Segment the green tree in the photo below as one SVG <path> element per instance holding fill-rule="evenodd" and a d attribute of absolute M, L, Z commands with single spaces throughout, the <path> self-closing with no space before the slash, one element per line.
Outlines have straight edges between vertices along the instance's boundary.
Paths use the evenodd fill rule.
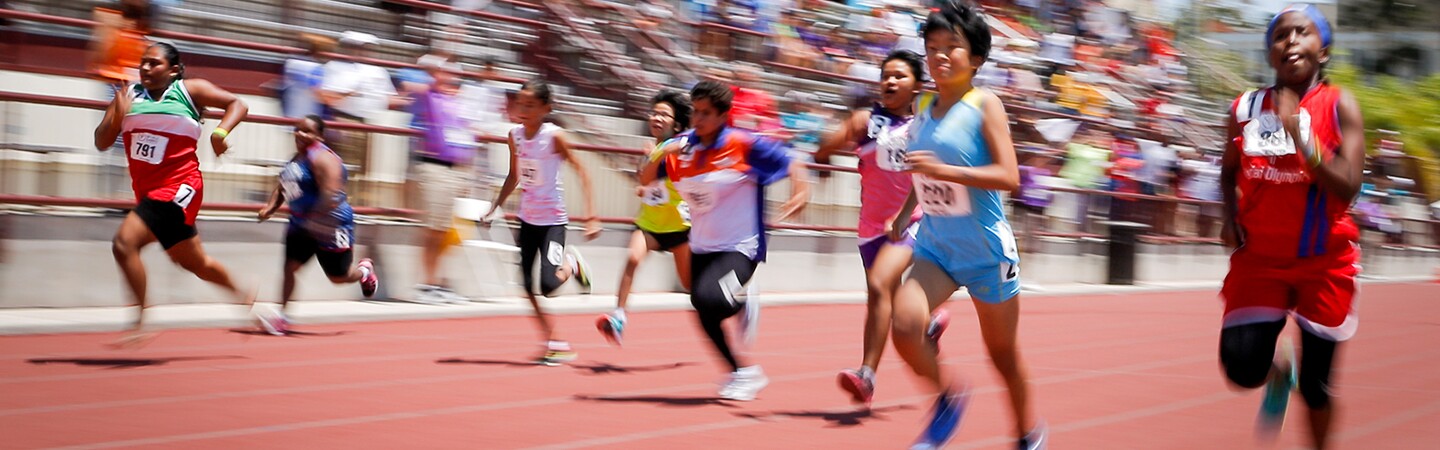
<path fill-rule="evenodd" d="M 1340 2 L 1339 16 L 1339 26 L 1343 28 L 1351 28 L 1371 30 L 1380 29 L 1399 29 L 1424 26 L 1433 26 L 1440 17 L 1440 8 L 1435 5 L 1433 1 L 1417 0 L 1346 0 Z"/>
<path fill-rule="evenodd" d="M 1440 148 L 1440 73 L 1412 82 L 1384 75 L 1370 75 L 1368 81 L 1355 67 L 1341 63 L 1333 63 L 1326 70 L 1332 82 L 1347 88 L 1355 95 L 1365 118 L 1367 149 L 1374 151 L 1380 138 L 1376 130 L 1384 129 L 1398 132 L 1406 152 L 1421 159 L 1420 183 L 1426 188 L 1427 197 L 1432 201 L 1440 199 L 1440 170 L 1437 165 L 1440 155 L 1436 153 Z"/>

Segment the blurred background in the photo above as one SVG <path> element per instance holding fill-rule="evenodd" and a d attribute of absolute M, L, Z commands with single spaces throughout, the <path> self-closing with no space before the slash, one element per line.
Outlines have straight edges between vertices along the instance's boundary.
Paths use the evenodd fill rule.
<path fill-rule="evenodd" d="M 927 0 L 562 0 L 123 0 L 0 0 L 0 261 L 12 286 L 65 260 L 22 265 L 38 242 L 108 241 L 116 214 L 134 205 L 123 155 L 93 150 L 90 137 L 114 82 L 133 67 L 124 50 L 144 40 L 173 42 L 184 55 L 187 77 L 204 78 L 245 98 L 252 116 L 232 137 L 232 152 L 219 159 L 202 142 L 200 155 L 206 178 L 206 221 L 250 219 L 269 193 L 279 166 L 294 154 L 289 117 L 324 111 L 337 127 L 335 146 L 351 167 L 350 198 L 365 223 L 401 229 L 412 224 L 405 192 L 414 129 L 407 105 L 414 86 L 432 82 L 426 69 L 458 62 L 468 95 L 463 112 L 481 145 L 468 197 L 488 199 L 507 169 L 502 135 L 513 126 L 505 108 L 522 81 L 541 77 L 558 90 L 553 119 L 576 136 L 595 181 L 597 212 L 614 229 L 623 228 L 637 209 L 633 173 L 651 142 L 644 119 L 650 97 L 663 88 L 684 89 L 703 79 L 722 79 L 737 85 L 736 124 L 791 141 L 803 153 L 850 108 L 869 104 L 879 77 L 878 61 L 895 48 L 924 52 L 917 31 L 930 5 Z M 1009 197 L 1022 251 L 1056 267 L 1103 262 L 1116 220 L 1138 224 L 1140 280 L 1187 278 L 1219 280 L 1225 257 L 1219 245 L 1218 168 L 1226 109 L 1238 92 L 1270 82 L 1261 41 L 1266 20 L 1290 2 L 1270 0 L 983 0 L 996 43 L 978 81 L 1005 98 L 1022 163 L 1022 187 Z M 1433 261 L 1440 242 L 1440 61 L 1440 4 L 1415 0 L 1315 1 L 1338 28 L 1327 75 L 1356 94 L 1366 117 L 1368 155 L 1365 189 L 1354 208 L 1372 259 L 1366 269 Z M 852 235 L 860 198 L 854 158 L 836 158 L 822 166 L 811 206 L 778 234 L 842 239 Z M 1028 275 L 1032 283 L 1104 282 L 1101 270 Z M 331 85 L 384 72 L 355 98 L 336 98 Z M 278 245 L 278 233 L 232 233 L 232 239 Z M 106 252 L 93 254 L 97 272 L 114 277 Z M 849 242 L 800 252 L 854 253 Z M 0 306 L 45 303 L 16 294 Z M 362 233 L 362 243 L 385 243 L 381 232 Z M 580 211 L 581 196 L 569 195 L 572 211 Z"/>

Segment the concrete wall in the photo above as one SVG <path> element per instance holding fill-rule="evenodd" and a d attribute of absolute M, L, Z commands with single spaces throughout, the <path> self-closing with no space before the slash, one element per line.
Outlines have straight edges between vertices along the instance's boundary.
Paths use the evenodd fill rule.
<path fill-rule="evenodd" d="M 9 236 L 0 241 L 0 308 L 35 307 L 121 306 L 130 301 L 110 252 L 109 240 L 119 225 L 119 217 L 87 216 L 73 217 L 0 215 Z M 770 260 L 760 270 L 756 280 L 762 292 L 854 292 L 864 290 L 864 277 L 852 236 L 773 233 Z M 227 266 L 243 286 L 258 287 L 262 301 L 278 299 L 281 277 L 283 223 L 256 224 L 249 218 L 203 218 L 199 225 L 208 252 Z M 1026 285 L 1040 287 L 1081 283 L 1098 284 L 1105 282 L 1105 245 L 1103 241 L 1042 241 L 1039 252 L 1022 256 L 1022 279 Z M 407 225 L 365 225 L 359 230 L 360 254 L 376 258 L 382 281 L 382 293 L 398 299 L 412 299 L 418 274 L 419 248 L 413 245 L 418 228 Z M 1214 245 L 1143 245 L 1138 256 L 1137 278 L 1141 284 L 1222 280 L 1228 268 L 1227 251 Z M 518 275 L 512 254 L 494 254 L 472 248 L 451 252 L 445 265 L 446 274 L 458 291 L 468 296 L 486 298 L 519 296 Z M 174 266 L 157 246 L 151 246 L 145 253 L 152 304 L 208 303 L 226 300 L 225 293 Z M 623 267 L 630 229 L 608 229 L 598 240 L 580 245 L 594 269 L 596 301 L 610 303 Z M 1368 249 L 1363 263 L 1367 275 L 1391 277 L 1430 275 L 1440 263 L 1438 252 L 1377 248 Z M 323 300 L 361 299 L 358 286 L 332 286 L 314 263 L 301 270 L 296 298 Z M 678 291 L 679 287 L 670 255 L 651 253 L 636 277 L 636 292 Z M 485 232 L 498 242 L 513 243 L 510 228 L 497 227 Z M 571 231 L 569 243 L 582 242 L 580 235 Z M 573 282 L 562 289 L 562 294 L 575 293 Z"/>

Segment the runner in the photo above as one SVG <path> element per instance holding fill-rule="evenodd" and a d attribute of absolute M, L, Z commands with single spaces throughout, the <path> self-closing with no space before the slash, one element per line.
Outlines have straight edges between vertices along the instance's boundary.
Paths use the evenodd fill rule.
<path fill-rule="evenodd" d="M 912 448 L 942 448 L 956 432 L 969 394 L 963 383 L 952 381 L 939 361 L 936 341 L 927 335 L 930 312 L 963 286 L 972 298 L 984 342 L 994 367 L 1007 386 L 1019 449 L 1045 448 L 1045 429 L 1032 415 L 1027 380 L 1017 343 L 1020 306 L 1019 257 L 1013 233 L 1003 212 L 1002 193 L 1015 190 L 1019 183 L 1015 149 L 1011 139 L 1005 107 L 994 93 L 973 87 L 973 78 L 990 53 L 991 35 L 983 13 L 963 0 L 949 0 L 929 15 L 923 30 L 928 65 L 939 92 L 919 97 L 906 158 L 916 184 L 890 232 L 895 238 L 911 224 L 911 209 L 918 203 L 925 211 L 917 238 L 912 272 L 895 296 L 891 329 L 898 354 L 939 393 L 931 421 Z"/>
<path fill-rule="evenodd" d="M 687 208 L 671 181 L 664 180 L 638 187 L 637 194 L 643 199 L 640 211 L 635 220 L 637 229 L 632 233 L 627 263 L 620 280 L 617 295 L 617 307 L 612 313 L 601 316 L 597 321 L 597 327 L 607 340 L 616 345 L 621 345 L 627 321 L 626 310 L 633 283 L 634 274 L 649 251 L 671 252 L 675 259 L 676 271 L 682 287 L 689 290 L 691 257 L 688 237 L 690 226 Z M 650 132 L 658 143 L 648 159 L 653 161 L 662 158 L 664 148 L 676 134 L 689 126 L 692 106 L 683 93 L 666 90 L 653 97 L 650 118 Z"/>
<path fill-rule="evenodd" d="M 1234 102 L 1221 178 L 1225 208 L 1222 238 L 1234 251 L 1221 294 L 1226 306 L 1220 338 L 1220 359 L 1228 381 L 1245 389 L 1267 386 L 1259 420 L 1261 436 L 1276 434 L 1282 424 L 1289 398 L 1296 384 L 1309 410 L 1309 424 L 1314 448 L 1327 449 L 1334 407 L 1330 381 L 1338 346 L 1355 334 L 1359 320 L 1353 305 L 1358 288 L 1359 232 L 1347 211 L 1360 189 L 1365 158 L 1363 117 L 1354 96 L 1326 79 L 1323 66 L 1329 61 L 1332 42 L 1331 26 L 1314 6 L 1292 6 L 1273 17 L 1265 34 L 1269 63 L 1277 72 L 1274 86 L 1245 92 Z M 1290 347 L 1276 354 L 1277 341 L 1290 315 L 1301 330 L 1301 353 L 1298 370 Z"/>
<path fill-rule="evenodd" d="M 546 343 L 544 353 L 536 362 L 553 367 L 575 359 L 577 355 L 568 342 L 561 340 L 552 323 L 540 306 L 537 295 L 549 296 L 573 276 L 587 293 L 591 287 L 590 269 L 574 246 L 565 246 L 567 215 L 560 176 L 561 162 L 568 162 L 575 170 L 580 180 L 588 219 L 584 233 L 586 240 L 596 239 L 601 231 L 600 222 L 595 218 L 590 176 L 570 146 L 568 136 L 561 127 L 545 121 L 552 108 L 552 94 L 549 85 L 540 80 L 531 80 L 523 85 L 517 96 L 514 113 L 521 122 L 509 134 L 511 157 L 509 173 L 491 209 L 484 217 L 491 217 L 518 185 L 522 190 L 519 215 L 520 227 L 517 238 L 521 254 L 520 267 L 527 297 L 533 308 Z"/>
<path fill-rule="evenodd" d="M 883 60 L 880 81 L 880 100 L 867 109 L 857 110 L 835 131 L 826 136 L 815 156 L 817 162 L 828 163 L 831 155 L 843 149 L 856 149 L 861 180 L 861 206 L 858 225 L 859 251 L 866 274 L 868 288 L 862 364 L 858 369 L 845 369 L 837 375 L 840 387 L 851 394 L 855 402 L 868 405 L 873 397 L 876 371 L 890 332 L 892 298 L 903 273 L 910 265 L 920 213 L 917 209 L 910 219 L 916 223 L 899 233 L 899 240 L 890 240 L 888 232 L 911 190 L 912 180 L 904 164 L 906 138 L 913 115 L 914 100 L 921 87 L 924 61 L 922 56 L 906 50 L 897 50 Z"/>
<path fill-rule="evenodd" d="M 339 156 L 324 143 L 325 124 L 320 116 L 312 114 L 298 120 L 294 131 L 297 153 L 282 169 L 277 185 L 265 207 L 257 214 L 260 222 L 267 220 L 284 205 L 288 205 L 290 217 L 285 238 L 285 258 L 280 313 L 274 321 L 261 321 L 265 331 L 273 335 L 286 335 L 290 323 L 285 313 L 295 287 L 295 273 L 313 257 L 317 259 L 327 277 L 335 284 L 359 283 L 364 297 L 371 297 L 379 286 L 372 260 L 366 257 L 353 267 L 354 214 L 346 195 L 347 170 Z"/>
<path fill-rule="evenodd" d="M 157 43 L 146 48 L 139 65 L 139 83 L 119 87 L 94 134 L 94 146 L 104 152 L 121 136 L 128 156 L 128 166 L 138 204 L 124 219 L 113 241 L 113 254 L 140 309 L 131 333 L 114 344 L 118 347 L 140 346 L 157 336 L 144 328 L 144 310 L 147 306 L 147 278 L 140 251 L 151 243 L 159 242 L 172 261 L 201 279 L 224 288 L 242 305 L 253 305 L 254 292 L 242 292 L 233 281 L 225 267 L 205 253 L 195 227 L 195 221 L 203 199 L 203 180 L 196 151 L 201 132 L 202 111 L 206 108 L 224 108 L 225 114 L 209 137 L 217 158 L 228 150 L 227 136 L 248 114 L 248 106 L 236 96 L 203 79 L 183 79 L 185 68 L 177 49 L 168 43 Z M 277 319 L 260 314 L 262 323 Z"/>
<path fill-rule="evenodd" d="M 758 364 L 748 364 L 733 352 L 723 327 L 724 320 L 737 315 L 744 343 L 753 344 L 758 326 L 759 306 L 751 279 L 766 254 L 766 235 L 764 231 L 764 187 L 789 176 L 792 187 L 791 195 L 781 208 L 780 221 L 796 213 L 808 202 L 809 182 L 803 162 L 791 159 L 780 142 L 758 137 L 749 132 L 727 126 L 733 98 L 732 87 L 714 81 L 703 81 L 689 92 L 694 108 L 692 119 L 693 130 L 663 147 L 664 157 L 652 160 L 642 170 L 639 181 L 647 186 L 663 177 L 669 178 L 689 206 L 692 226 L 690 240 L 693 256 L 691 270 L 691 300 L 702 328 L 731 372 L 718 394 L 722 398 L 740 401 L 753 400 L 769 381 Z"/>

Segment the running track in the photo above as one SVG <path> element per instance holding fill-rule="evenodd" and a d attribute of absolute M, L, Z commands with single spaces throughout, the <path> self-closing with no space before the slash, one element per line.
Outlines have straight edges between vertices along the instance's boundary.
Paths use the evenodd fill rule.
<path fill-rule="evenodd" d="M 859 412 L 833 384 L 836 370 L 858 364 L 862 306 L 856 305 L 770 307 L 764 311 L 756 357 L 773 380 L 757 401 L 737 404 L 712 397 L 721 374 L 688 312 L 634 313 L 624 349 L 610 347 L 593 331 L 593 316 L 562 316 L 557 323 L 582 353 L 573 365 L 549 369 L 526 363 L 538 350 L 532 319 L 513 317 L 299 327 L 306 335 L 281 338 L 212 329 L 171 331 L 141 351 L 110 351 L 101 347 L 117 334 L 0 337 L 0 448 L 581 448 L 905 448 L 918 432 L 930 402 L 891 350 L 885 357 L 873 413 Z M 1292 406 L 1289 424 L 1277 443 L 1261 444 L 1251 434 L 1260 393 L 1233 393 L 1224 384 L 1215 359 L 1219 305 L 1212 291 L 1175 293 L 1026 298 L 1020 337 L 1030 368 L 1038 410 L 1051 424 L 1053 449 L 1297 448 L 1303 446 L 1300 408 Z M 1340 448 L 1431 448 L 1440 432 L 1440 314 L 1440 284 L 1373 284 L 1364 288 L 1361 333 L 1342 353 L 1338 380 L 1344 408 L 1337 429 Z M 969 303 L 951 302 L 955 320 L 942 345 L 949 366 L 965 374 L 977 389 L 963 428 L 950 448 L 1012 448 L 1002 390 L 983 353 Z"/>

